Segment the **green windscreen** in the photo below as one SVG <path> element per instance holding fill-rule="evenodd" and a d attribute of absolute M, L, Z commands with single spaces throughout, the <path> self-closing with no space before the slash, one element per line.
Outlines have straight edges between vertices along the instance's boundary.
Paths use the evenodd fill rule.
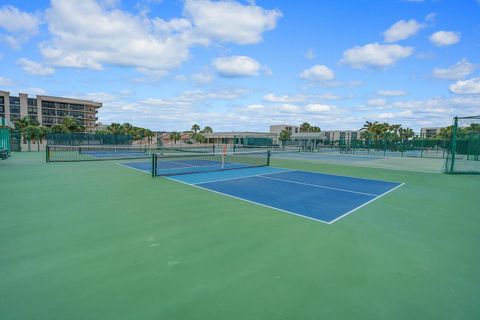
<path fill-rule="evenodd" d="M 469 117 L 455 117 L 451 129 L 451 144 L 445 161 L 444 172 L 448 173 L 457 174 L 465 173 L 468 174 L 480 174 L 480 116 L 473 116 Z"/>

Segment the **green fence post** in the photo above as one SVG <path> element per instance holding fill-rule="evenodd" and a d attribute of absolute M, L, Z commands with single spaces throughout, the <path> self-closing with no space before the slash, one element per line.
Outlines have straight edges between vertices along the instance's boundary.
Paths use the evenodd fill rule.
<path fill-rule="evenodd" d="M 452 158 L 450 166 L 450 173 L 452 173 L 454 169 L 454 165 L 456 156 L 456 151 L 457 133 L 458 121 L 458 117 L 455 117 L 454 120 L 454 125 L 452 135 L 452 150 L 451 152 Z"/>

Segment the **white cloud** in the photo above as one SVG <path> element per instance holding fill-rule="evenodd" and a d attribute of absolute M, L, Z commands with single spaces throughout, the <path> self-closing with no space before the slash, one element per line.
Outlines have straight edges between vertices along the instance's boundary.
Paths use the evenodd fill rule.
<path fill-rule="evenodd" d="M 270 10 L 266 10 L 254 4 L 245 5 L 235 1 L 186 0 L 184 10 L 185 15 L 192 19 L 194 25 L 198 33 L 212 39 L 233 42 L 239 44 L 253 44 L 262 41 L 262 33 L 275 28 L 278 20 L 283 15 L 278 9 Z"/>
<path fill-rule="evenodd" d="M 311 60 L 317 57 L 316 56 L 316 55 L 313 49 L 308 49 L 305 54 L 305 58 L 309 60 Z"/>
<path fill-rule="evenodd" d="M 263 110 L 264 108 L 264 106 L 260 104 L 252 104 L 254 105 L 250 105 L 245 108 L 248 110 L 256 111 L 260 110 Z"/>
<path fill-rule="evenodd" d="M 52 5 L 45 15 L 52 38 L 46 42 L 42 44 L 41 51 L 46 60 L 55 66 L 100 69 L 107 64 L 157 70 L 167 70 L 178 66 L 189 57 L 188 49 L 194 42 L 190 22 L 184 19 L 174 19 L 167 21 L 157 18 L 152 20 L 141 16 L 136 16 L 118 9 L 109 9 L 102 7 L 93 0 L 76 1 L 70 0 L 52 0 Z"/>
<path fill-rule="evenodd" d="M 371 99 L 367 101 L 367 104 L 373 106 L 385 106 L 386 104 L 386 100 L 384 99 Z"/>
<path fill-rule="evenodd" d="M 8 78 L 7 78 L 0 76 L 0 86 L 13 86 L 15 84 L 14 81 Z"/>
<path fill-rule="evenodd" d="M 413 19 L 407 21 L 405 20 L 400 20 L 394 24 L 384 32 L 384 38 L 385 42 L 395 42 L 406 39 L 416 34 L 420 29 L 424 27 L 424 25 L 420 23 Z"/>
<path fill-rule="evenodd" d="M 34 35 L 38 33 L 38 29 L 40 21 L 39 15 L 25 12 L 21 11 L 13 6 L 7 5 L 0 7 L 0 28 L 4 29 L 10 33 L 21 34 Z"/>
<path fill-rule="evenodd" d="M 76 1 L 72 0 L 51 0 L 51 7 L 45 14 L 51 38 L 41 44 L 41 53 L 48 63 L 55 66 L 100 69 L 107 65 L 133 67 L 144 73 L 149 73 L 146 79 L 141 78 L 137 81 L 145 81 L 159 79 L 170 70 L 179 66 L 190 57 L 190 50 L 193 46 L 208 45 L 215 41 L 229 41 L 239 44 L 255 43 L 261 40 L 263 32 L 275 28 L 277 19 L 281 16 L 280 12 L 273 10 L 267 10 L 255 5 L 247 5 L 232 1 L 215 2 L 204 0 L 187 0 L 184 5 L 185 18 L 175 18 L 165 20 L 158 17 L 150 18 L 144 12 L 136 15 L 120 9 L 115 1 L 102 5 L 93 0 Z"/>
<path fill-rule="evenodd" d="M 327 112 L 333 110 L 334 108 L 333 106 L 321 104 L 309 104 L 304 108 L 308 111 L 313 112 Z"/>
<path fill-rule="evenodd" d="M 277 106 L 274 108 L 281 111 L 290 112 L 297 112 L 301 110 L 301 108 L 299 106 L 291 104 L 283 104 L 281 105 Z"/>
<path fill-rule="evenodd" d="M 376 92 L 378 93 L 376 94 L 383 96 L 395 97 L 396 96 L 404 96 L 408 93 L 402 90 L 380 90 Z"/>
<path fill-rule="evenodd" d="M 2 39 L 10 46 L 14 48 L 19 48 L 21 44 L 28 40 L 31 37 L 37 34 L 39 29 L 40 19 L 40 15 L 21 11 L 17 8 L 10 5 L 6 5 L 1 7 L 0 8 L 0 28 L 5 30 L 8 34 L 0 34 L 0 39 Z"/>
<path fill-rule="evenodd" d="M 456 82 L 456 83 L 449 86 L 450 91 L 457 94 L 480 94 L 480 78 L 472 78 L 472 79 L 460 81 Z"/>
<path fill-rule="evenodd" d="M 433 73 L 433 77 L 440 79 L 455 80 L 462 79 L 471 74 L 476 68 L 476 66 L 468 61 L 465 57 L 457 63 L 456 64 L 446 68 L 434 68 Z"/>
<path fill-rule="evenodd" d="M 191 74 L 190 79 L 196 84 L 205 84 L 210 82 L 213 81 L 214 77 L 212 74 L 208 73 L 196 73 L 192 75 Z"/>
<path fill-rule="evenodd" d="M 334 73 L 331 69 L 324 65 L 316 65 L 312 67 L 303 71 L 299 76 L 303 79 L 311 81 L 325 81 L 332 80 L 336 77 Z"/>
<path fill-rule="evenodd" d="M 263 97 L 263 100 L 267 102 L 286 103 L 290 103 L 301 102 L 306 101 L 307 97 L 303 95 L 296 95 L 292 96 L 288 95 L 278 95 L 278 96 L 272 93 L 269 93 Z"/>
<path fill-rule="evenodd" d="M 362 46 L 356 46 L 343 52 L 343 58 L 341 59 L 341 63 L 349 65 L 354 68 L 365 68 L 369 67 L 382 68 L 392 67 L 398 60 L 405 58 L 413 54 L 414 48 L 397 45 L 384 45 L 376 43 L 372 43 Z"/>
<path fill-rule="evenodd" d="M 219 75 L 223 77 L 233 78 L 240 77 L 247 77 L 254 76 L 258 75 L 259 70 L 261 66 L 257 61 L 249 57 L 245 56 L 231 56 L 229 57 L 225 57 L 217 58 L 212 61 L 212 64 Z"/>
<path fill-rule="evenodd" d="M 430 41 L 435 45 L 440 47 L 449 46 L 459 42 L 460 40 L 460 33 L 456 32 L 448 31 L 440 31 L 433 33 L 430 37 Z"/>
<path fill-rule="evenodd" d="M 43 76 L 47 76 L 51 75 L 55 73 L 54 69 L 50 67 L 44 66 L 34 61 L 24 58 L 20 58 L 17 62 L 22 68 L 22 70 L 28 74 L 33 75 Z"/>

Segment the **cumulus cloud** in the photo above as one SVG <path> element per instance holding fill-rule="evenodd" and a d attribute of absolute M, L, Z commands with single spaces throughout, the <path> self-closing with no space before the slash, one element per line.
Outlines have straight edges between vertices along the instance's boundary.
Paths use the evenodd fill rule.
<path fill-rule="evenodd" d="M 239 44 L 253 44 L 262 41 L 262 33 L 275 28 L 279 18 L 283 15 L 278 9 L 270 10 L 266 10 L 254 4 L 246 5 L 233 1 L 186 0 L 184 10 L 185 15 L 191 19 L 198 33 L 212 39 L 233 42 Z"/>
<path fill-rule="evenodd" d="M 356 46 L 343 52 L 343 56 L 340 63 L 349 65 L 354 68 L 366 68 L 370 67 L 377 68 L 387 68 L 392 66 L 401 59 L 408 57 L 413 54 L 414 48 L 397 45 L 384 45 L 376 43 L 372 43 L 362 46 Z"/>
<path fill-rule="evenodd" d="M 449 46 L 459 42 L 460 40 L 460 33 L 456 32 L 448 31 L 440 31 L 433 33 L 430 37 L 430 41 L 435 45 L 441 47 Z"/>
<path fill-rule="evenodd" d="M 424 27 L 424 25 L 420 23 L 413 19 L 407 21 L 405 20 L 400 20 L 394 24 L 384 32 L 384 38 L 385 42 L 395 42 L 406 39 L 416 34 L 420 29 Z"/>
<path fill-rule="evenodd" d="M 41 64 L 31 60 L 24 58 L 20 58 L 17 62 L 21 67 L 23 71 L 30 75 L 47 76 L 54 74 L 55 72 L 54 68 L 53 68 L 46 66 L 41 65 Z"/>
<path fill-rule="evenodd" d="M 306 70 L 305 70 L 300 74 L 300 78 L 311 81 L 325 81 L 332 80 L 336 77 L 334 73 L 331 69 L 324 65 L 316 65 Z"/>
<path fill-rule="evenodd" d="M 224 77 L 230 78 L 247 77 L 254 76 L 258 75 L 261 65 L 255 60 L 249 57 L 245 56 L 231 56 L 229 57 L 225 57 L 217 58 L 212 61 L 212 64 L 219 76 Z"/>
<path fill-rule="evenodd" d="M 446 68 L 434 68 L 432 73 L 434 77 L 440 79 L 455 80 L 462 79 L 466 77 L 472 73 L 476 68 L 476 66 L 468 61 L 465 57 L 457 63 L 456 64 Z"/>
<path fill-rule="evenodd" d="M 0 39 L 2 39 L 12 47 L 17 48 L 31 37 L 37 34 L 38 32 L 41 19 L 39 14 L 20 11 L 19 9 L 10 5 L 7 5 L 0 7 L 0 28 L 4 30 L 7 34 L 0 34 Z"/>
<path fill-rule="evenodd" d="M 472 79 L 460 81 L 456 82 L 456 83 L 449 86 L 450 91 L 457 94 L 480 94 L 480 78 L 472 78 Z"/>
<path fill-rule="evenodd" d="M 408 93 L 402 90 L 380 90 L 376 92 L 378 93 L 376 94 L 383 96 L 395 97 L 396 96 L 404 96 Z"/>
<path fill-rule="evenodd" d="M 46 13 L 46 19 L 51 38 L 41 44 L 41 52 L 46 61 L 52 65 L 66 67 L 101 69 L 106 65 L 133 67 L 144 73 L 150 72 L 150 79 L 152 73 L 159 74 L 158 79 L 170 70 L 179 66 L 190 57 L 190 50 L 193 46 L 208 45 L 215 41 L 228 42 L 239 44 L 247 44 L 260 42 L 263 32 L 276 28 L 276 23 L 282 14 L 277 10 L 266 10 L 258 6 L 229 1 L 187 0 L 184 5 L 184 17 L 165 20 L 158 17 L 150 18 L 143 14 L 136 15 L 120 9 L 114 1 L 104 6 L 93 0 L 76 1 L 72 0 L 52 0 L 51 6 Z"/>

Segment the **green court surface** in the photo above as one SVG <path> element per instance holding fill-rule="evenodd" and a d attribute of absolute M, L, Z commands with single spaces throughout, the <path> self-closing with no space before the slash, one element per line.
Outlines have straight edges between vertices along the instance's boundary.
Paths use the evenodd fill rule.
<path fill-rule="evenodd" d="M 113 161 L 46 164 L 42 153 L 16 153 L 8 160 L 0 161 L 0 319 L 63 319 L 325 319 L 480 319 L 480 256 L 478 248 L 480 241 L 480 177 L 385 169 L 273 158 L 272 166 L 402 182 L 405 185 L 333 224 L 329 225 L 276 211 L 162 178 L 153 179 L 147 174 L 118 165 Z"/>

